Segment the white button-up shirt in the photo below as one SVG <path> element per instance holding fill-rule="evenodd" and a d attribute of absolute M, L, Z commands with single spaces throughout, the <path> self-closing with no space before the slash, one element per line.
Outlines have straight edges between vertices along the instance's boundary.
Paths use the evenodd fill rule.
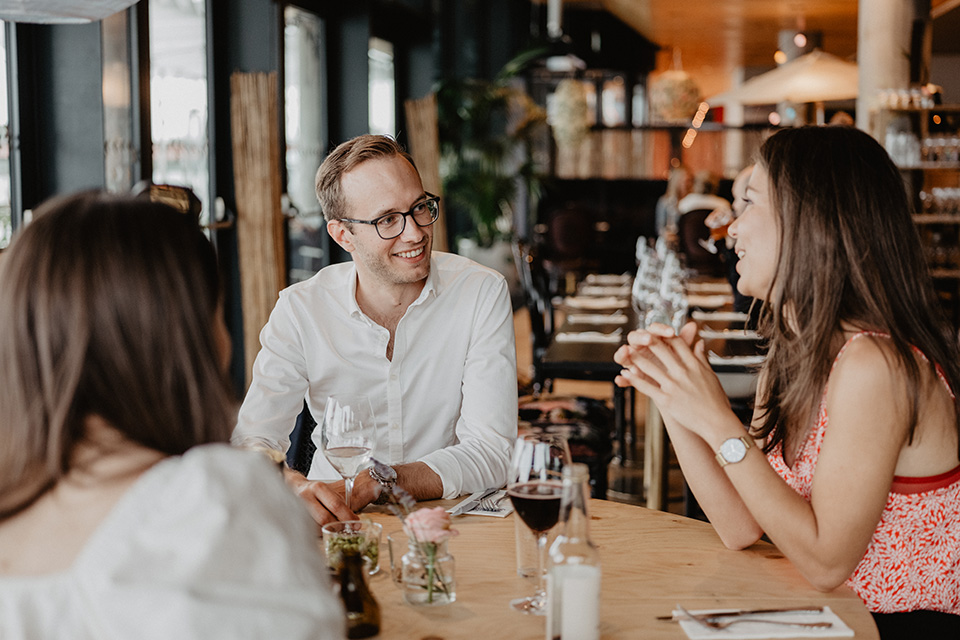
<path fill-rule="evenodd" d="M 510 299 L 503 276 L 457 255 L 434 252 L 429 276 L 419 297 L 412 303 L 396 327 L 392 361 L 385 356 L 390 332 L 364 315 L 356 302 L 356 271 L 352 262 L 329 266 L 310 279 L 285 289 L 260 336 L 261 348 L 253 367 L 253 381 L 241 408 L 233 442 L 242 446 L 263 445 L 286 452 L 291 431 L 304 400 L 315 419 L 321 420 L 327 397 L 343 393 L 366 393 L 372 401 L 378 428 L 373 457 L 390 464 L 422 461 L 442 478 L 444 499 L 507 482 L 510 451 L 517 432 L 516 352 Z M 341 478 L 319 450 L 320 428 L 312 436 L 318 447 L 308 478 L 331 481 Z"/>

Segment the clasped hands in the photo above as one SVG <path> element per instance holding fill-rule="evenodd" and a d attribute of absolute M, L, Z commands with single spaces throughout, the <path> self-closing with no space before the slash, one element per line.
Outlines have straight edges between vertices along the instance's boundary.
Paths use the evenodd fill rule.
<path fill-rule="evenodd" d="M 676 334 L 671 327 L 656 323 L 645 329 L 634 330 L 629 334 L 627 343 L 619 348 L 614 357 L 615 361 L 624 368 L 614 381 L 620 387 L 632 386 L 652 400 L 666 420 L 685 427 L 707 441 L 709 425 L 716 422 L 717 416 L 730 411 L 730 403 L 716 375 L 710 366 L 703 341 L 699 337 L 697 323 L 689 322 Z"/>

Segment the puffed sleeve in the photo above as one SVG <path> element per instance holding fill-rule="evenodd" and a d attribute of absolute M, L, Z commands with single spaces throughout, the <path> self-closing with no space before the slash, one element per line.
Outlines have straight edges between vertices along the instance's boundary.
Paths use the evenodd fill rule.
<path fill-rule="evenodd" d="M 281 479 L 280 472 L 261 455 L 220 445 L 196 447 L 180 458 L 164 461 L 136 486 L 135 508 L 119 509 L 123 522 L 111 522 L 106 528 L 115 539 L 93 547 L 78 565 L 81 586 L 100 613 L 101 638 L 258 639 L 272 638 L 322 640 L 344 637 L 344 619 L 338 598 L 332 590 L 318 544 L 315 526 Z"/>

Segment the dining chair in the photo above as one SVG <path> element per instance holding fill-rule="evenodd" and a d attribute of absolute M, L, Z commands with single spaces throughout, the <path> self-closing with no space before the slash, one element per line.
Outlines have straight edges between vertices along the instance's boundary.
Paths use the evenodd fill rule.
<path fill-rule="evenodd" d="M 306 476 L 309 471 L 317 447 L 312 438 L 312 434 L 317 424 L 305 402 L 304 402 L 302 410 L 298 416 L 290 436 L 290 446 L 287 452 L 287 465 Z"/>
<path fill-rule="evenodd" d="M 569 281 L 578 282 L 586 272 L 597 270 L 594 255 L 596 240 L 595 215 L 586 209 L 571 204 L 550 212 L 546 217 L 545 230 L 539 250 L 548 279 L 551 294 L 574 293 L 569 290 Z"/>
<path fill-rule="evenodd" d="M 534 248 L 520 240 L 515 240 L 512 244 L 513 253 L 523 293 L 524 303 L 529 315 L 531 331 L 532 364 L 534 369 L 532 383 L 534 396 L 552 388 L 552 380 L 544 374 L 542 360 L 555 330 L 554 313 L 548 282 L 548 277 L 538 253 Z"/>
<path fill-rule="evenodd" d="M 711 211 L 704 209 L 695 209 L 681 215 L 678 222 L 678 241 L 680 252 L 687 268 L 695 270 L 700 274 L 720 277 L 727 273 L 719 254 L 710 253 L 699 241 L 707 241 L 710 236 L 710 229 L 703 223 Z"/>

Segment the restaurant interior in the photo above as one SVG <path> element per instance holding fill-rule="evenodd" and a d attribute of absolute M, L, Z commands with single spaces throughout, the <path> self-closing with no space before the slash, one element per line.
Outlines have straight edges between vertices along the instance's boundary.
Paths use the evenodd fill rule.
<path fill-rule="evenodd" d="M 30 220 L 32 209 L 51 196 L 88 188 L 147 193 L 193 210 L 215 247 L 226 287 L 224 308 L 232 346 L 230 378 L 239 399 L 249 384 L 260 333 L 282 288 L 308 279 L 328 265 L 351 259 L 328 235 L 313 184 L 318 165 L 335 145 L 365 132 L 392 135 L 413 155 L 426 191 L 442 197 L 434 249 L 462 254 L 503 273 L 510 287 L 517 344 L 518 413 L 522 429 L 566 429 L 576 460 L 588 463 L 592 497 L 704 519 L 684 481 L 652 402 L 615 386 L 612 353 L 620 342 L 596 337 L 597 326 L 571 326 L 571 315 L 611 313 L 608 307 L 575 304 L 586 286 L 608 293 L 633 281 L 642 252 L 661 232 L 656 210 L 678 169 L 700 180 L 703 191 L 731 202 L 733 181 L 773 131 L 808 124 L 852 124 L 879 139 L 901 170 L 940 300 L 960 328 L 960 0 L 915 0 L 319 0 L 34 0 L 7 10 L 0 1 L 0 92 L 0 252 Z M 718 291 L 734 301 L 703 217 L 693 229 L 678 229 L 675 244 L 708 314 Z M 748 416 L 762 344 L 755 333 L 723 340 L 724 324 L 711 348 L 736 359 L 717 365 L 732 404 Z M 436 620 L 406 619 L 402 623 L 426 632 Z M 860 612 L 837 600 L 833 604 L 861 625 Z"/>
<path fill-rule="evenodd" d="M 4 136 L 0 153 L 0 248 L 29 217 L 31 208 L 53 195 L 93 186 L 123 193 L 150 183 L 186 186 L 195 194 L 227 280 L 226 320 L 233 340 L 232 379 L 239 395 L 247 386 L 261 328 L 281 288 L 308 278 L 328 264 L 350 259 L 326 234 L 314 192 L 313 174 L 327 151 L 341 141 L 368 131 L 393 135 L 415 156 L 427 190 L 443 197 L 435 248 L 465 254 L 506 274 L 517 314 L 519 390 L 541 394 L 541 355 L 564 314 L 546 301 L 567 295 L 587 273 L 633 273 L 637 238 L 656 238 L 654 210 L 674 166 L 712 176 L 716 193 L 729 201 L 732 181 L 768 134 L 778 128 L 848 118 L 883 141 L 892 154 L 922 150 L 924 162 L 900 159 L 941 298 L 956 322 L 960 322 L 960 261 L 956 157 L 960 104 L 960 2 L 793 0 L 786 2 L 639 0 L 366 1 L 357 3 L 190 0 L 64 2 L 43 0 L 4 17 Z M 598 398 L 612 408 L 611 385 L 595 380 L 569 380 L 558 376 L 552 394 Z M 252 123 L 269 122 L 268 156 L 244 154 L 257 140 L 243 138 L 235 123 L 246 108 Z M 538 304 L 517 269 L 533 252 L 546 268 Z M 935 89 L 936 112 L 918 106 L 919 89 Z M 682 481 L 675 479 L 666 504 L 682 509 Z M 814 95 L 788 95 L 791 83 L 811 81 Z M 642 436 L 646 406 L 638 396 L 634 423 Z M 619 497 L 644 502 L 643 490 L 627 487 Z M 754 85 L 783 70 L 796 75 L 764 85 Z M 943 160 L 927 164 L 928 147 L 938 149 Z M 525 259 L 514 260 L 518 245 L 526 247 Z"/>

